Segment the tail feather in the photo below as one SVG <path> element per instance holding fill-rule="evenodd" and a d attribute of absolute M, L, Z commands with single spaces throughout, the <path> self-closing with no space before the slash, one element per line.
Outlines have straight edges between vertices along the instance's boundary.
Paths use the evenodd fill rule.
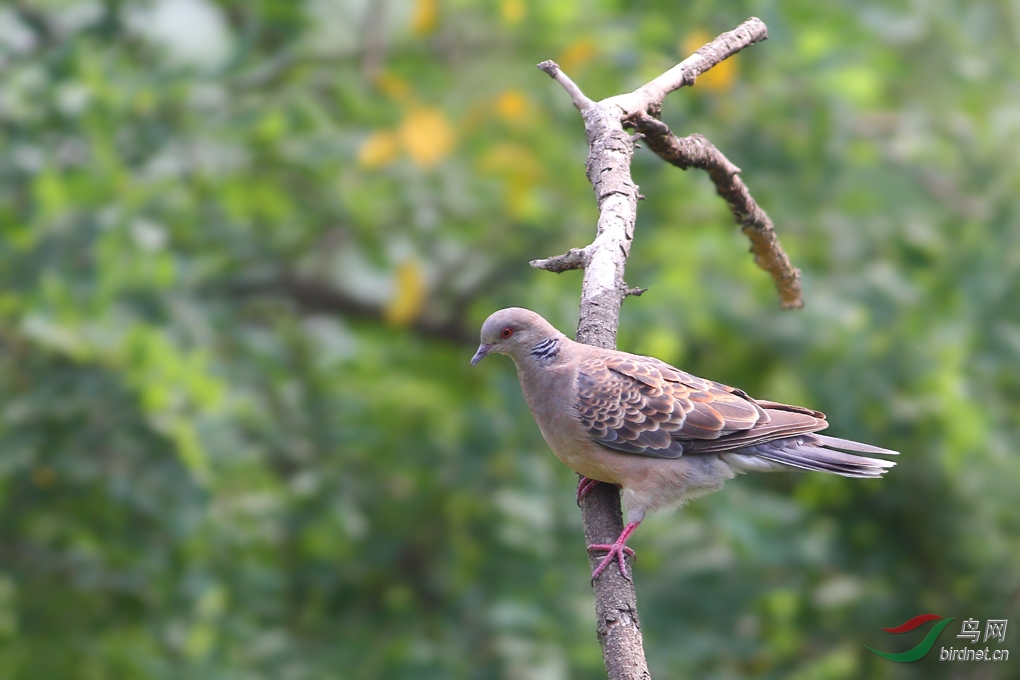
<path fill-rule="evenodd" d="M 883 455 L 899 455 L 899 452 L 850 440 L 843 439 L 821 434 L 815 434 L 814 437 L 820 440 L 823 446 L 840 450 Z"/>
<path fill-rule="evenodd" d="M 891 461 L 863 456 L 834 449 L 836 448 L 873 453 L 884 453 L 895 454 L 895 452 L 846 440 L 818 435 L 809 435 L 765 443 L 750 447 L 746 451 L 766 460 L 799 469 L 832 473 L 847 477 L 860 478 L 877 478 L 896 465 Z"/>

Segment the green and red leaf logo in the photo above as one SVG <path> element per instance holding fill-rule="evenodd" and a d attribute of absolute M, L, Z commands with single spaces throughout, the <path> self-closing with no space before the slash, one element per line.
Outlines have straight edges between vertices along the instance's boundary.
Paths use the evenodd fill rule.
<path fill-rule="evenodd" d="M 925 656 L 931 649 L 942 631 L 954 618 L 944 618 L 935 614 L 921 614 L 910 619 L 899 626 L 881 629 L 887 633 L 900 634 L 912 631 L 932 621 L 940 621 L 928 633 L 923 640 L 911 649 L 898 653 L 883 652 L 872 648 L 865 645 L 866 649 L 886 659 L 897 662 L 905 663 L 917 661 Z"/>

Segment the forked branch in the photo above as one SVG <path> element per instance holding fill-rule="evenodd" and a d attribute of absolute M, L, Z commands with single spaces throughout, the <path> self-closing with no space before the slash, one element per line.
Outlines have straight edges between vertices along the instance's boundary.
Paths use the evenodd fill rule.
<path fill-rule="evenodd" d="M 750 241 L 756 264 L 771 275 L 783 308 L 798 308 L 803 306 L 799 271 L 793 266 L 776 236 L 771 220 L 755 201 L 739 175 L 740 170 L 701 135 L 677 138 L 659 118 L 662 101 L 669 92 L 695 83 L 697 77 L 726 58 L 751 45 L 767 38 L 767 28 L 759 19 L 752 17 L 732 31 L 722 34 L 676 66 L 634 91 L 593 103 L 553 61 L 542 62 L 539 67 L 563 86 L 585 119 L 588 138 L 591 145 L 593 126 L 589 124 L 589 117 L 618 116 L 623 125 L 637 129 L 647 141 L 650 148 L 665 160 L 683 169 L 696 167 L 707 171 L 715 184 L 718 192 L 727 202 L 736 221 Z M 593 244 L 584 249 L 574 249 L 563 255 L 531 261 L 531 266 L 556 272 L 560 272 L 587 266 Z"/>

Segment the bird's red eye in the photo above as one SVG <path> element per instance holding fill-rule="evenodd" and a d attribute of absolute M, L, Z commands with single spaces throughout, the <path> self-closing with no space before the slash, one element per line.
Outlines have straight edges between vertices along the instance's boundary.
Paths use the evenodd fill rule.
<path fill-rule="evenodd" d="M 507 327 L 502 330 L 501 335 L 502 338 L 506 339 L 511 337 L 513 333 L 513 329 L 509 327 Z"/>

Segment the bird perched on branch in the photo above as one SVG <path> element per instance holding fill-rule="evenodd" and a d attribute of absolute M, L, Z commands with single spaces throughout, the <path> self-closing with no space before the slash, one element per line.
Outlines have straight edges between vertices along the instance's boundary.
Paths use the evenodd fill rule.
<path fill-rule="evenodd" d="M 648 512 L 680 504 L 720 489 L 726 480 L 748 471 L 765 472 L 795 469 L 825 472 L 856 478 L 878 478 L 896 463 L 857 454 L 894 454 L 898 452 L 816 433 L 828 427 L 823 413 L 806 408 L 750 398 L 744 391 L 683 372 L 657 359 L 577 343 L 566 337 L 535 312 L 521 308 L 508 308 L 493 313 L 482 325 L 480 346 L 471 361 L 472 367 L 490 353 L 506 354 L 515 362 L 523 394 L 543 435 L 556 457 L 582 476 L 577 490 L 579 502 L 599 481 L 620 486 L 628 523 L 614 544 L 589 545 L 588 550 L 607 552 L 591 576 L 596 579 L 615 559 L 624 577 L 629 578 L 624 557 L 634 553 L 625 543 Z"/>

